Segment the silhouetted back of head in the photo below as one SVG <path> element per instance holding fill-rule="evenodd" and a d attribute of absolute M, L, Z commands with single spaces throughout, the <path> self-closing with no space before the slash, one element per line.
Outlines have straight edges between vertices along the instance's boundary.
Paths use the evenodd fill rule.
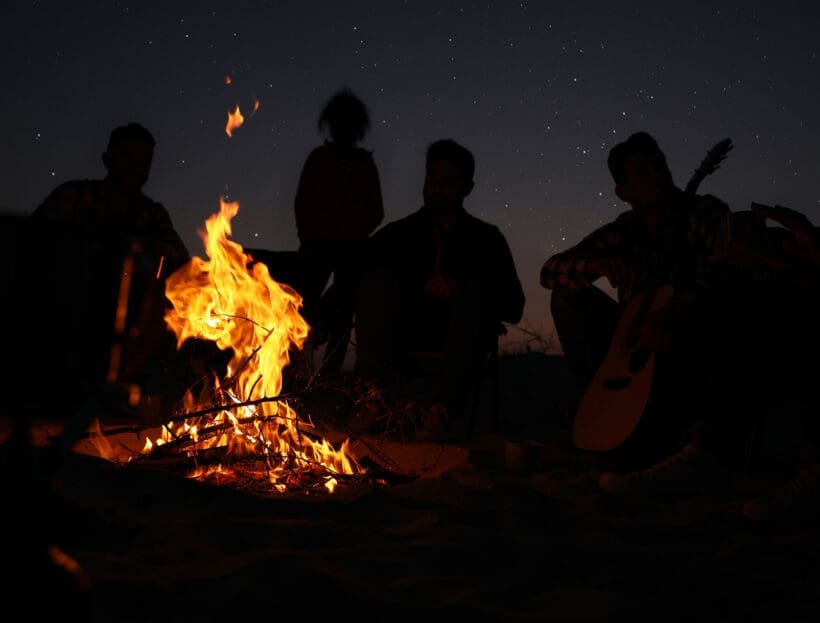
<path fill-rule="evenodd" d="M 426 161 L 428 165 L 433 159 L 444 159 L 454 163 L 461 169 L 465 176 L 466 180 L 471 181 L 473 180 L 475 169 L 475 159 L 471 151 L 462 145 L 451 139 L 441 139 L 430 144 L 427 149 L 426 156 Z"/>
<path fill-rule="evenodd" d="M 352 145 L 362 140 L 370 129 L 370 118 L 368 109 L 361 99 L 348 88 L 343 88 L 332 96 L 323 107 L 320 114 L 318 124 L 320 132 L 327 128 L 333 141 L 341 144 Z"/>
<path fill-rule="evenodd" d="M 107 149 L 108 152 L 112 152 L 126 144 L 136 142 L 141 142 L 152 147 L 155 147 L 155 140 L 151 132 L 143 126 L 135 122 L 132 122 L 116 128 L 110 133 Z"/>
<path fill-rule="evenodd" d="M 658 158 L 666 167 L 666 158 L 655 139 L 651 135 L 642 131 L 631 134 L 626 140 L 615 145 L 610 151 L 608 158 L 608 166 L 612 176 L 617 185 L 625 183 L 625 164 L 628 158 L 634 155 L 639 154 L 650 155 Z"/>

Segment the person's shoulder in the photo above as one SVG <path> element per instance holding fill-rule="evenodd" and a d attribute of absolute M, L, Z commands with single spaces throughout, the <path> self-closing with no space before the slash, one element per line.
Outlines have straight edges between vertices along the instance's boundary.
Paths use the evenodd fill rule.
<path fill-rule="evenodd" d="M 92 192 L 96 192 L 102 187 L 102 180 L 90 179 L 77 179 L 75 180 L 70 180 L 60 183 L 52 190 L 51 194 L 82 194 Z"/>
<path fill-rule="evenodd" d="M 78 179 L 61 182 L 53 188 L 41 203 L 35 207 L 32 216 L 38 218 L 45 215 L 52 216 L 58 214 L 62 215 L 69 211 L 73 212 L 92 202 L 99 193 L 102 184 L 102 180 Z"/>
<path fill-rule="evenodd" d="M 494 239 L 499 241 L 507 238 L 500 226 L 476 215 L 465 211 L 462 216 L 462 223 L 461 228 L 472 233 L 471 235 L 484 240 Z"/>
<path fill-rule="evenodd" d="M 613 225 L 620 225 L 629 224 L 637 221 L 638 219 L 637 213 L 633 210 L 629 209 L 630 210 L 625 210 L 617 214 L 612 220 L 602 224 L 602 226 Z"/>
<path fill-rule="evenodd" d="M 415 211 L 382 224 L 371 236 L 378 236 L 383 238 L 390 235 L 402 233 L 411 229 L 416 229 L 422 225 L 422 215 L 420 210 Z"/>
<path fill-rule="evenodd" d="M 306 160 L 309 162 L 314 162 L 320 160 L 326 160 L 334 158 L 336 157 L 331 145 L 326 142 L 311 149 L 309 152 Z"/>
<path fill-rule="evenodd" d="M 708 194 L 700 194 L 694 195 L 694 204 L 697 206 L 710 207 L 717 206 L 721 207 L 727 205 L 725 201 L 713 194 L 706 193 Z"/>
<path fill-rule="evenodd" d="M 357 146 L 352 149 L 352 153 L 355 160 L 368 163 L 375 162 L 374 154 L 373 150 L 370 150 L 360 146 Z"/>
<path fill-rule="evenodd" d="M 153 209 L 159 211 L 168 212 L 163 203 L 147 195 L 143 194 L 142 196 L 144 204 L 151 207 Z"/>
<path fill-rule="evenodd" d="M 692 203 L 692 208 L 698 217 L 704 219 L 720 217 L 730 211 L 728 204 L 718 197 L 712 194 L 704 194 L 702 195 L 694 195 Z"/>
<path fill-rule="evenodd" d="M 629 230 L 640 225 L 640 220 L 636 212 L 630 208 L 617 214 L 610 220 L 602 223 L 590 232 L 591 235 L 597 232 L 605 232 Z"/>
<path fill-rule="evenodd" d="M 496 230 L 500 232 L 500 228 L 495 224 L 477 215 L 465 210 L 461 217 L 463 223 L 473 228 L 484 231 L 491 231 Z"/>
<path fill-rule="evenodd" d="M 414 226 L 420 223 L 424 220 L 421 210 L 416 210 L 403 216 L 394 219 L 384 224 L 381 228 L 381 230 L 389 229 L 394 230 Z"/>
<path fill-rule="evenodd" d="M 141 209 L 146 212 L 166 218 L 170 218 L 170 215 L 164 204 L 143 193 L 141 196 Z"/>

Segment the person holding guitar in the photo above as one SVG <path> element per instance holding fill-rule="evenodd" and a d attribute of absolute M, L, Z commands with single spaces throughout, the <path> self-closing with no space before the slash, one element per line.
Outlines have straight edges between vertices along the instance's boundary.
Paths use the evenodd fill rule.
<path fill-rule="evenodd" d="M 722 255 L 726 245 L 730 210 L 727 204 L 713 195 L 699 195 L 695 192 L 701 180 L 718 168 L 732 146 L 729 138 L 719 142 L 707 155 L 684 190 L 675 184 L 664 154 L 655 139 L 647 132 L 636 132 L 610 150 L 607 164 L 615 182 L 615 194 L 631 208 L 586 236 L 577 245 L 551 256 L 542 266 L 539 283 L 551 292 L 550 307 L 556 330 L 570 368 L 585 391 L 573 424 L 574 445 L 586 451 L 610 451 L 629 462 L 653 460 L 675 448 L 688 423 L 672 414 L 687 415 L 686 405 L 695 400 L 692 385 L 703 323 L 713 302 L 714 260 Z M 617 291 L 614 299 L 596 284 L 603 277 Z"/>

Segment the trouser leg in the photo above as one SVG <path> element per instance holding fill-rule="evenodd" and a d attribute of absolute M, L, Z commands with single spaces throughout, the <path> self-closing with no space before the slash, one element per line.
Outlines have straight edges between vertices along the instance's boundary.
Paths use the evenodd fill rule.
<path fill-rule="evenodd" d="M 361 245 L 357 243 L 346 243 L 338 247 L 333 273 L 333 283 L 324 294 L 321 301 L 322 317 L 327 330 L 328 340 L 325 355 L 324 370 L 331 373 L 339 372 L 342 368 L 349 344 L 356 309 L 358 292 L 361 280 Z"/>
<path fill-rule="evenodd" d="M 329 280 L 332 270 L 332 265 L 328 250 L 323 243 L 303 243 L 299 249 L 301 294 L 303 298 L 303 316 L 314 330 L 321 325 L 320 300 Z"/>
<path fill-rule="evenodd" d="M 587 387 L 604 358 L 609 348 L 618 318 L 618 303 L 597 287 L 585 288 L 563 288 L 552 290 L 550 298 L 550 308 L 555 328 L 569 367 L 580 387 Z"/>
<path fill-rule="evenodd" d="M 397 367 L 402 346 L 401 331 L 406 326 L 410 310 L 409 298 L 395 275 L 383 270 L 367 272 L 361 279 L 355 321 L 356 351 L 355 373 L 361 377 L 375 380 L 382 379 Z"/>
<path fill-rule="evenodd" d="M 444 346 L 445 356 L 445 364 L 444 369 L 436 384 L 436 397 L 447 405 L 451 420 L 456 427 L 464 427 L 467 423 L 467 408 L 481 378 L 486 357 L 496 338 L 494 322 L 484 314 L 486 292 L 480 289 L 478 285 L 467 282 L 460 285 L 449 307 L 449 313 L 443 320 L 448 323 Z"/>

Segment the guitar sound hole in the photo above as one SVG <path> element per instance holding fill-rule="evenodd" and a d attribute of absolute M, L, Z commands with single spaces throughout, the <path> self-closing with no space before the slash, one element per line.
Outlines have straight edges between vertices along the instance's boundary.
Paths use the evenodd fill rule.
<path fill-rule="evenodd" d="M 627 369 L 633 374 L 641 370 L 646 365 L 651 351 L 647 348 L 643 347 L 638 349 L 630 356 Z"/>
<path fill-rule="evenodd" d="M 615 378 L 606 379 L 602 384 L 603 388 L 607 390 L 615 391 L 623 389 L 627 387 L 631 382 L 631 377 L 619 377 Z"/>

